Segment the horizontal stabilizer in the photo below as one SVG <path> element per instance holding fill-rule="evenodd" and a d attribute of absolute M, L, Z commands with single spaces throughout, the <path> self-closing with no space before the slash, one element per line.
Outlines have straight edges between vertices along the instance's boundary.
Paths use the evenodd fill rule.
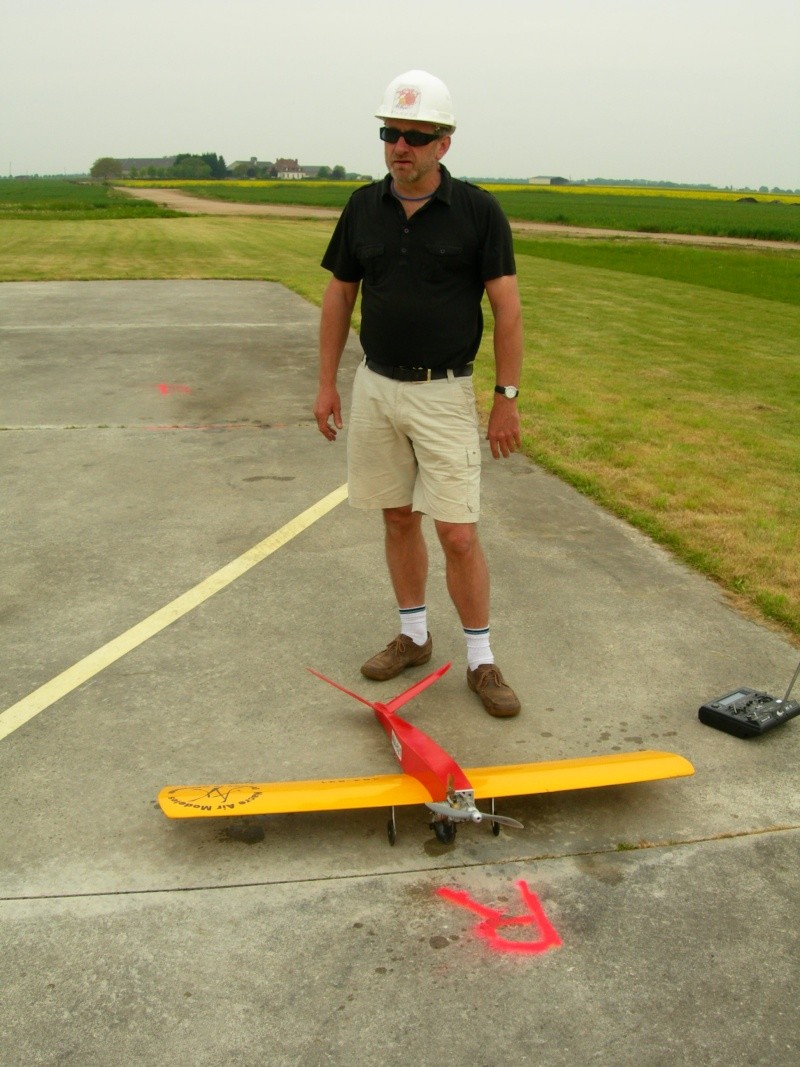
<path fill-rule="evenodd" d="M 447 663 L 429 674 L 386 703 L 372 702 L 315 670 L 307 667 L 307 671 L 316 677 L 374 710 L 382 709 L 392 715 L 400 707 L 434 683 L 450 669 L 452 663 Z"/>

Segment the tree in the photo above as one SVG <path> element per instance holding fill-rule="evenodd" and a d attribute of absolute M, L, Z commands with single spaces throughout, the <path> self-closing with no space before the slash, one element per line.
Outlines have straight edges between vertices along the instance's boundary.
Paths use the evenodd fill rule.
<path fill-rule="evenodd" d="M 223 156 L 219 156 L 215 153 L 204 153 L 201 157 L 209 166 L 212 178 L 221 180 L 227 178 L 227 166 Z"/>
<path fill-rule="evenodd" d="M 176 156 L 175 162 L 170 169 L 170 177 L 185 179 L 206 179 L 211 177 L 211 169 L 207 162 L 200 156 L 184 153 Z"/>
<path fill-rule="evenodd" d="M 343 180 L 346 176 L 346 171 L 343 165 L 337 165 L 333 167 L 331 175 L 332 179 L 337 180 Z"/>
<path fill-rule="evenodd" d="M 193 154 L 187 153 L 181 153 L 176 156 L 172 171 L 172 177 L 203 179 L 207 178 L 218 179 L 224 179 L 227 175 L 227 168 L 224 158 L 214 153 Z"/>
<path fill-rule="evenodd" d="M 111 157 L 101 157 L 95 161 L 90 170 L 90 176 L 94 178 L 99 178 L 105 180 L 122 177 L 122 166 L 119 160 Z"/>

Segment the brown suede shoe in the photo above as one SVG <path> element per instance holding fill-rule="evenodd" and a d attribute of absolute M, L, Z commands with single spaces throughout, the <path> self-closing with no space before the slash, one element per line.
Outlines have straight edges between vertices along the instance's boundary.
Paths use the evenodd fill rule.
<path fill-rule="evenodd" d="M 394 678 L 407 668 L 427 663 L 432 657 L 432 640 L 429 632 L 426 641 L 422 646 L 417 645 L 410 636 L 401 634 L 391 641 L 384 651 L 377 654 L 362 665 L 361 672 L 365 677 L 373 680 L 382 681 Z"/>
<path fill-rule="evenodd" d="M 521 709 L 520 703 L 512 689 L 508 686 L 496 664 L 481 664 L 474 671 L 467 669 L 467 680 L 469 688 L 479 696 L 489 714 L 496 717 L 512 717 L 518 714 Z"/>

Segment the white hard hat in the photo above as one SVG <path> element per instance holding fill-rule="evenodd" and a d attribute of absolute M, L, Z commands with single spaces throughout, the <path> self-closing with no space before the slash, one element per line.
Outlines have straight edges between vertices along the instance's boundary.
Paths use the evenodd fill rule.
<path fill-rule="evenodd" d="M 455 128 L 456 124 L 452 111 L 452 104 L 449 91 L 444 83 L 436 77 L 422 70 L 411 70 L 393 79 L 386 88 L 381 105 L 375 117 L 382 119 L 402 119 L 429 122 L 441 126 Z"/>

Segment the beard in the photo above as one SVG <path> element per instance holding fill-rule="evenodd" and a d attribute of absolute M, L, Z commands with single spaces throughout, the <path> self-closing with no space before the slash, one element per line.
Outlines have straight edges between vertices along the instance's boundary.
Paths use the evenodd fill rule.
<path fill-rule="evenodd" d="M 403 185 L 410 186 L 418 184 L 434 171 L 438 169 L 438 162 L 435 158 L 422 160 L 411 156 L 399 156 L 393 155 L 385 161 L 389 171 L 396 182 Z"/>

